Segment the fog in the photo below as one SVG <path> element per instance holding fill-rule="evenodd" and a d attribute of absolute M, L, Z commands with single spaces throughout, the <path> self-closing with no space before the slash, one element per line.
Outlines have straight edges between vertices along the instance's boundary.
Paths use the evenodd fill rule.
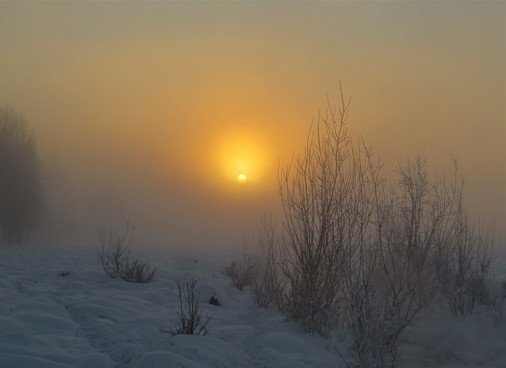
<path fill-rule="evenodd" d="M 312 118 L 328 101 L 336 101 L 341 81 L 345 95 L 352 98 L 350 130 L 364 138 L 385 161 L 385 170 L 392 170 L 399 159 L 423 151 L 433 168 L 448 164 L 448 151 L 459 157 L 466 184 L 467 203 L 474 214 L 496 219 L 499 242 L 503 240 L 506 221 L 506 5 L 500 2 L 388 3 L 301 2 L 247 3 L 216 2 L 208 3 L 137 2 L 113 3 L 80 2 L 0 3 L 0 102 L 23 112 L 36 138 L 46 181 L 47 213 L 43 236 L 55 241 L 80 241 L 93 244 L 98 226 L 117 227 L 129 217 L 137 226 L 137 242 L 160 246 L 237 246 L 261 210 L 279 211 L 277 180 L 279 160 L 286 162 L 303 144 Z M 244 170 L 248 175 L 248 182 L 240 185 L 235 179 Z"/>

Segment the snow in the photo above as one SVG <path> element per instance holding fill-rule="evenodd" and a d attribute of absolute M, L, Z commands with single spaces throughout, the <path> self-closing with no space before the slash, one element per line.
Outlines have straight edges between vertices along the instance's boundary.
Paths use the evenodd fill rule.
<path fill-rule="evenodd" d="M 277 311 L 257 308 L 247 291 L 235 290 L 221 270 L 231 259 L 230 252 L 195 249 L 180 249 L 152 250 L 148 253 L 157 269 L 154 281 L 148 284 L 134 284 L 108 278 L 97 263 L 93 248 L 25 246 L 0 246 L 0 368 L 50 368 L 69 367 L 92 368 L 125 367 L 149 368 L 160 367 L 208 367 L 337 368 L 346 366 L 339 354 L 351 356 L 345 331 L 336 331 L 332 340 L 304 333 L 297 323 L 289 322 Z M 436 367 L 506 367 L 506 323 L 495 326 L 483 309 L 470 318 L 455 320 L 441 307 L 423 313 L 406 335 L 401 346 L 402 352 L 398 367 L 407 368 Z M 186 272 L 199 278 L 200 301 L 203 311 L 212 317 L 208 336 L 170 335 L 159 331 L 176 325 L 178 311 L 177 280 L 184 278 Z M 505 279 L 506 265 L 497 266 L 498 278 Z M 222 306 L 209 305 L 209 300 L 215 294 Z"/>

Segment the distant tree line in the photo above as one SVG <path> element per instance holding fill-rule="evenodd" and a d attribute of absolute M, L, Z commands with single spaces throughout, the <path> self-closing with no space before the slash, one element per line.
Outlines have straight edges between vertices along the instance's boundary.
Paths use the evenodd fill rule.
<path fill-rule="evenodd" d="M 23 115 L 12 108 L 0 106 L 0 235 L 3 242 L 18 244 L 27 239 L 28 235 L 40 224 L 43 208 L 43 190 L 41 172 L 35 139 L 26 126 L 26 121 Z"/>

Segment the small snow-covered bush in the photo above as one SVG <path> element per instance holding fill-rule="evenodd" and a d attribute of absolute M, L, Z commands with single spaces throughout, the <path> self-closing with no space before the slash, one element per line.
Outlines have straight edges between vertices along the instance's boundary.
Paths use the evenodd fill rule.
<path fill-rule="evenodd" d="M 149 259 L 140 257 L 130 257 L 123 266 L 123 269 L 121 273 L 121 278 L 127 282 L 140 283 L 147 283 L 151 281 L 154 277 L 156 271 L 150 264 Z"/>
<path fill-rule="evenodd" d="M 176 326 L 168 330 L 159 330 L 162 332 L 169 333 L 173 336 L 181 334 L 194 335 L 207 335 L 208 331 L 207 327 L 211 317 L 203 314 L 200 308 L 198 298 L 198 291 L 195 290 L 199 280 L 190 275 L 186 274 L 183 281 L 178 280 L 177 285 L 179 302 L 178 323 Z"/>
<path fill-rule="evenodd" d="M 128 282 L 141 283 L 146 283 L 152 280 L 156 271 L 150 264 L 149 260 L 140 256 L 136 256 L 132 254 L 131 243 L 135 230 L 134 225 L 128 220 L 122 233 L 101 229 L 98 230 L 98 239 L 100 244 L 96 252 L 98 262 L 102 265 L 105 273 L 112 278 L 120 278 Z"/>

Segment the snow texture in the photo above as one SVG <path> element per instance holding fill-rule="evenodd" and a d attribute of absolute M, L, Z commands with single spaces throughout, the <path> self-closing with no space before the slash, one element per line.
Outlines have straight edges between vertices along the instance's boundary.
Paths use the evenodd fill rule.
<path fill-rule="evenodd" d="M 148 284 L 135 284 L 107 278 L 97 262 L 93 249 L 77 248 L 65 249 L 29 246 L 16 247 L 4 246 L 0 248 L 0 368 L 98 368 L 121 367 L 152 368 L 158 367 L 215 368 L 257 367 L 262 368 L 342 368 L 347 367 L 340 356 L 352 357 L 346 331 L 335 331 L 331 340 L 304 333 L 297 323 L 289 322 L 277 311 L 260 309 L 253 302 L 247 290 L 240 291 L 232 287 L 228 278 L 220 272 L 231 258 L 222 251 L 198 250 L 181 250 L 151 251 L 149 255 L 157 269 L 154 281 Z M 402 341 L 399 368 L 442 367 L 506 367 L 506 322 L 496 328 L 484 311 L 479 310 L 472 318 L 454 321 L 444 309 L 436 309 L 421 316 Z M 171 335 L 160 333 L 160 329 L 168 329 L 176 324 L 178 307 L 177 280 L 183 278 L 186 272 L 199 278 L 200 301 L 203 311 L 212 317 L 208 336 Z M 209 305 L 209 300 L 215 294 L 222 306 Z M 496 269 L 500 278 L 506 274 L 506 264 Z"/>

